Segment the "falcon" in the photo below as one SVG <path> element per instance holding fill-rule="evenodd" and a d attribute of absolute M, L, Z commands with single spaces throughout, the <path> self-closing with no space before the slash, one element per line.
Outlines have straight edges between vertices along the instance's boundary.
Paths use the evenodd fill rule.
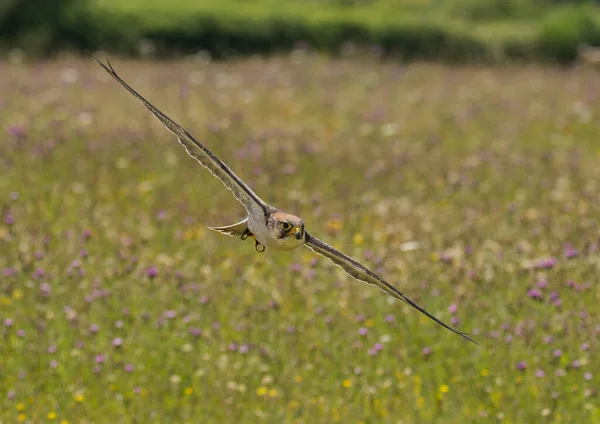
<path fill-rule="evenodd" d="M 355 260 L 312 235 L 306 230 L 304 221 L 296 216 L 282 211 L 266 203 L 225 164 L 185 129 L 168 117 L 121 79 L 107 59 L 107 65 L 90 53 L 102 68 L 142 103 L 170 132 L 176 136 L 189 155 L 206 168 L 230 190 L 234 197 L 246 208 L 247 216 L 243 220 L 233 225 L 207 228 L 234 237 L 240 237 L 242 241 L 250 238 L 255 240 L 255 249 L 262 253 L 266 247 L 288 251 L 304 245 L 316 253 L 327 258 L 355 279 L 376 286 L 386 293 L 414 308 L 443 327 L 478 345 L 472 338 L 438 319 L 386 281 Z"/>

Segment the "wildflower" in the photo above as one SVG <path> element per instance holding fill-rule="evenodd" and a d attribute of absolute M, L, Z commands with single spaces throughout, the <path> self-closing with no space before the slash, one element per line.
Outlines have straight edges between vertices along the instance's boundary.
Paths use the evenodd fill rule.
<path fill-rule="evenodd" d="M 347 379 L 342 382 L 342 387 L 346 388 L 350 388 L 352 385 L 352 381 L 348 379 Z"/>
<path fill-rule="evenodd" d="M 540 290 L 533 288 L 534 289 L 530 289 L 527 294 L 528 294 L 529 297 L 535 299 L 542 299 L 542 294 Z"/>
<path fill-rule="evenodd" d="M 591 380 L 593 376 L 592 375 L 590 372 L 586 372 L 584 375 L 584 379 L 587 380 Z"/>
<path fill-rule="evenodd" d="M 578 256 L 579 253 L 578 250 L 574 248 L 571 244 L 572 243 L 566 243 L 564 247 L 564 256 L 568 259 L 574 258 L 574 257 Z"/>
<path fill-rule="evenodd" d="M 363 336 L 367 334 L 368 333 L 368 329 L 364 327 L 361 327 L 358 331 L 359 335 Z"/>
<path fill-rule="evenodd" d="M 7 398 L 10 399 L 14 399 L 14 398 L 16 395 L 14 391 L 15 390 L 9 390 L 7 393 Z"/>
<path fill-rule="evenodd" d="M 448 312 L 451 314 L 453 314 L 457 312 L 458 308 L 459 307 L 455 304 L 451 304 L 448 308 Z"/>
<path fill-rule="evenodd" d="M 189 331 L 191 335 L 195 336 L 196 337 L 200 336 L 201 332 L 201 329 L 197 328 L 191 328 Z"/>
<path fill-rule="evenodd" d="M 527 365 L 525 361 L 521 361 L 517 363 L 516 368 L 519 370 L 525 370 L 527 367 Z"/>
<path fill-rule="evenodd" d="M 268 394 L 269 394 L 270 397 L 276 397 L 277 395 L 277 390 L 275 389 L 270 389 Z"/>
<path fill-rule="evenodd" d="M 193 389 L 190 387 L 186 387 L 184 390 L 184 394 L 187 396 L 189 396 L 193 393 Z"/>
<path fill-rule="evenodd" d="M 25 414 L 23 413 L 19 413 L 21 414 L 18 414 L 17 418 L 18 422 L 22 422 L 26 420 L 27 418 Z"/>
<path fill-rule="evenodd" d="M 427 356 L 431 354 L 432 352 L 431 348 L 427 347 L 424 347 L 422 350 L 422 354 L 425 356 Z"/>
<path fill-rule="evenodd" d="M 12 326 L 14 322 L 12 318 L 5 318 L 3 322 L 6 327 L 10 327 Z"/>
<path fill-rule="evenodd" d="M 96 324 L 91 324 L 89 330 L 90 333 L 93 334 L 97 333 L 99 330 L 99 326 Z"/>
<path fill-rule="evenodd" d="M 262 386 L 256 390 L 256 394 L 259 396 L 263 396 L 267 394 L 268 393 L 268 389 L 266 387 Z"/>
<path fill-rule="evenodd" d="M 553 352 L 553 356 L 556 357 L 560 357 L 562 354 L 562 350 L 560 349 L 555 349 Z"/>
<path fill-rule="evenodd" d="M 146 275 L 151 279 L 157 276 L 158 275 L 158 271 L 156 267 L 152 266 L 146 270 Z"/>
<path fill-rule="evenodd" d="M 389 323 L 390 323 L 394 321 L 394 316 L 392 314 L 388 314 L 387 316 L 386 314 L 385 321 Z"/>
<path fill-rule="evenodd" d="M 50 360 L 49 366 L 54 369 L 56 369 L 58 366 L 58 362 L 56 360 L 52 360 L 51 362 Z"/>
<path fill-rule="evenodd" d="M 124 365 L 124 371 L 127 372 L 133 372 L 134 368 L 132 364 L 127 363 L 127 364 Z"/>
<path fill-rule="evenodd" d="M 299 375 L 297 375 L 295 376 L 295 380 L 297 383 L 301 383 L 303 381 L 303 377 Z"/>
<path fill-rule="evenodd" d="M 545 372 L 543 370 L 539 369 L 537 369 L 535 374 L 537 378 L 543 378 L 545 376 Z"/>
<path fill-rule="evenodd" d="M 80 393 L 76 393 L 74 397 L 75 401 L 78 403 L 80 403 L 84 401 L 85 399 L 84 395 Z"/>
<path fill-rule="evenodd" d="M 168 319 L 172 319 L 176 317 L 177 313 L 175 310 L 168 310 L 164 312 L 163 316 Z"/>
<path fill-rule="evenodd" d="M 19 411 L 23 411 L 25 408 L 24 404 L 19 402 L 19 403 L 16 404 L 16 409 Z"/>
<path fill-rule="evenodd" d="M 52 411 L 47 414 L 47 418 L 50 420 L 55 420 L 57 416 L 55 412 Z"/>
<path fill-rule="evenodd" d="M 441 385 L 439 390 L 441 394 L 442 393 L 448 393 L 449 391 L 449 386 L 444 384 L 445 385 Z"/>
<path fill-rule="evenodd" d="M 481 370 L 480 375 L 483 377 L 487 377 L 489 374 L 489 370 L 485 368 Z"/>
<path fill-rule="evenodd" d="M 121 338 L 118 337 L 114 339 L 113 338 L 112 345 L 115 347 L 120 347 L 122 345 L 123 341 Z"/>
<path fill-rule="evenodd" d="M 26 333 L 25 330 L 21 329 L 20 328 L 17 332 L 17 336 L 22 338 L 23 337 L 24 337 Z"/>

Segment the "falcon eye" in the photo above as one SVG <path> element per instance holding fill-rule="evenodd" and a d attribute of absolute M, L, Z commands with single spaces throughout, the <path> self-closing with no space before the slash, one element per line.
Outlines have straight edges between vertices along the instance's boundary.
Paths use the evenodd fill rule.
<path fill-rule="evenodd" d="M 287 231 L 291 229 L 292 225 L 287 222 L 283 222 L 281 225 L 283 229 Z"/>

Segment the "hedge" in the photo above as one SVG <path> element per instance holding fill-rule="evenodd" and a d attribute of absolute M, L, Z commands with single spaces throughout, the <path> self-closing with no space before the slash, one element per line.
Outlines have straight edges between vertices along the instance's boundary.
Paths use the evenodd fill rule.
<path fill-rule="evenodd" d="M 266 54 L 293 49 L 300 43 L 321 51 L 337 54 L 348 41 L 367 48 L 375 46 L 383 55 L 411 59 L 430 59 L 457 62 L 469 61 L 492 62 L 512 60 L 539 60 L 566 63 L 575 60 L 579 44 L 600 45 L 600 16 L 598 7 L 590 4 L 558 6 L 537 19 L 492 21 L 481 22 L 436 14 L 388 13 L 375 7 L 350 8 L 330 7 L 312 8 L 295 6 L 280 10 L 261 6 L 257 0 L 242 8 L 226 2 L 205 3 L 192 12 L 173 9 L 117 10 L 97 6 L 81 0 L 12 0 L 13 7 L 0 12 L 0 44 L 6 49 L 17 47 L 39 54 L 51 54 L 65 49 L 106 51 L 131 55 L 140 55 L 140 41 L 153 46 L 154 55 L 162 57 L 205 51 L 218 58 L 247 54 Z M 45 18 L 45 7 L 53 8 L 52 20 Z"/>

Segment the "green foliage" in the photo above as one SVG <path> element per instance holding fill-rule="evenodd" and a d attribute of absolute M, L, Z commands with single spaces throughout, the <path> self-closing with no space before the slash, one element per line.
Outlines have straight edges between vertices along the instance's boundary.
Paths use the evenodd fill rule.
<path fill-rule="evenodd" d="M 562 62 L 569 62 L 576 58 L 578 46 L 583 43 L 589 43 L 593 45 L 600 45 L 600 21 L 593 8 L 583 7 L 568 7 L 551 12 L 540 24 L 539 33 L 540 50 L 543 56 L 552 58 Z"/>

